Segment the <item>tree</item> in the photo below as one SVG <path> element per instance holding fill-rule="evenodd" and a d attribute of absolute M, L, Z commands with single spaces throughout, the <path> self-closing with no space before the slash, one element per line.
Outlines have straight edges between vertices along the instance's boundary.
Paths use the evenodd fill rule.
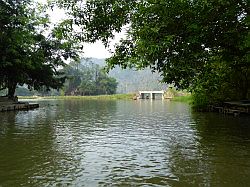
<path fill-rule="evenodd" d="M 8 97 L 12 98 L 15 93 L 16 86 L 26 84 L 31 88 L 38 89 L 45 85 L 48 88 L 58 88 L 62 86 L 65 78 L 59 68 L 65 65 L 63 60 L 69 58 L 73 58 L 77 56 L 75 47 L 71 39 L 68 34 L 64 34 L 68 27 L 64 22 L 52 29 L 48 27 L 50 23 L 48 16 L 44 13 L 45 11 L 44 7 L 29 0 L 16 1 L 10 0 L 0 0 L 0 90 L 8 88 Z"/>
<path fill-rule="evenodd" d="M 79 62 L 72 62 L 67 66 L 64 69 L 65 72 L 68 79 L 65 84 L 65 88 L 67 96 L 68 95 L 92 95 L 111 94 L 115 94 L 116 92 L 117 87 L 118 83 L 117 83 L 116 79 L 113 78 L 108 76 L 106 71 L 104 71 L 104 69 L 98 65 L 91 62 L 89 62 L 88 58 L 86 61 L 86 59 Z"/>
<path fill-rule="evenodd" d="M 81 83 L 82 73 L 80 66 L 80 62 L 78 61 L 72 61 L 74 62 L 70 62 L 69 65 L 65 66 L 63 71 L 64 71 L 67 78 L 67 79 L 64 86 L 65 88 L 65 94 L 67 95 L 71 95 L 76 92 L 78 87 Z"/>
<path fill-rule="evenodd" d="M 98 70 L 95 83 L 96 87 L 96 93 L 97 95 L 104 94 L 109 94 L 109 95 L 117 93 L 116 92 L 117 86 L 118 84 L 115 78 L 110 77 L 106 74 L 108 73 L 102 69 L 99 69 L 99 72 Z"/>
<path fill-rule="evenodd" d="M 205 104 L 212 103 L 221 102 L 228 99 L 244 99 L 248 97 L 249 90 L 250 56 L 249 9 L 249 2 L 246 0 L 212 0 L 208 1 L 202 0 L 171 0 L 167 1 L 163 0 L 143 0 L 131 1 L 123 0 L 119 1 L 115 0 L 107 1 L 93 0 L 89 1 L 83 6 L 70 0 L 64 1 L 64 3 L 70 3 L 73 8 L 68 10 L 74 17 L 74 22 L 84 28 L 84 40 L 92 42 L 100 39 L 108 46 L 109 39 L 113 37 L 115 32 L 120 32 L 123 26 L 127 27 L 127 37 L 118 44 L 112 57 L 107 60 L 108 67 L 113 68 L 116 64 L 124 68 L 129 67 L 143 68 L 149 67 L 154 71 L 160 72 L 165 82 L 172 83 L 178 88 L 188 88 L 193 92 L 197 94 L 201 93 L 205 94 L 208 99 Z M 214 95 L 222 94 L 224 96 L 216 99 L 210 98 Z"/>

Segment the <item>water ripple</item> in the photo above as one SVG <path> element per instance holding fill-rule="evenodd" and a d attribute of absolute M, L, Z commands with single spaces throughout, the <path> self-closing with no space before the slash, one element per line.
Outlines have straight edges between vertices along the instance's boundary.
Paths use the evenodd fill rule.
<path fill-rule="evenodd" d="M 0 137 L 1 145 L 0 164 L 3 169 L 0 173 L 0 186 L 121 186 L 184 186 L 211 185 L 220 183 L 216 177 L 222 177 L 220 170 L 225 166 L 229 171 L 233 171 L 230 166 L 234 165 L 234 169 L 243 169 L 239 172 L 245 181 L 249 182 L 248 178 L 243 176 L 250 174 L 249 170 L 250 164 L 249 158 L 250 154 L 250 146 L 249 136 L 243 133 L 240 137 L 225 126 L 220 124 L 221 118 L 217 119 L 219 126 L 205 126 L 210 119 L 203 116 L 192 114 L 189 107 L 185 104 L 157 101 L 73 101 L 55 100 L 53 101 L 39 101 L 41 107 L 35 110 L 12 113 L 0 118 L 1 126 Z M 226 184 L 235 182 L 223 175 Z M 231 136 L 225 136 L 225 131 Z M 229 120 L 236 122 L 235 118 Z M 250 132 L 246 128 L 244 132 Z M 215 175 L 215 171 L 221 175 Z M 232 157 L 237 153 L 237 157 Z"/>

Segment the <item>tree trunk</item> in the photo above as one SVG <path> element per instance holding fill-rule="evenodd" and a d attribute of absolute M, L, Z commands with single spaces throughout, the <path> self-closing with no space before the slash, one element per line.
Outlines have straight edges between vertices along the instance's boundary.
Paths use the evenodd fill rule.
<path fill-rule="evenodd" d="M 246 74 L 245 72 L 244 77 L 242 81 L 242 93 L 241 97 L 243 98 L 240 98 L 244 100 L 248 99 L 248 95 L 249 85 L 248 75 L 248 71 L 246 71 Z"/>
<path fill-rule="evenodd" d="M 15 92 L 17 84 L 18 83 L 9 83 L 8 88 L 8 96 L 7 94 L 8 98 L 13 99 L 14 97 Z"/>

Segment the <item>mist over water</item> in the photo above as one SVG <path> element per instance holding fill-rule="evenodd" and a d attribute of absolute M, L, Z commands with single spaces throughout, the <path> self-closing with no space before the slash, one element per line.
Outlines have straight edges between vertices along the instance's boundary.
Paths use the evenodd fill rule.
<path fill-rule="evenodd" d="M 187 104 L 157 100 L 153 101 L 147 100 L 143 101 L 111 101 L 89 100 L 37 100 L 41 107 L 36 110 L 0 113 L 0 186 L 140 186 L 250 186 L 250 125 L 249 117 L 240 117 L 226 116 L 210 113 L 194 113 Z"/>

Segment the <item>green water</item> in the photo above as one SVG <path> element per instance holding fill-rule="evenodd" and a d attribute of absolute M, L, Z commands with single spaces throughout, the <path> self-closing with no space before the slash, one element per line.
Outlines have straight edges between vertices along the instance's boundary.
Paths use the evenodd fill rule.
<path fill-rule="evenodd" d="M 163 101 L 107 101 L 65 100 L 39 100 L 40 108 L 28 111 L 0 113 L 0 187 L 33 186 L 117 186 L 250 186 L 250 122 L 249 117 L 241 117 L 225 116 L 217 114 L 193 113 L 187 104 Z"/>

